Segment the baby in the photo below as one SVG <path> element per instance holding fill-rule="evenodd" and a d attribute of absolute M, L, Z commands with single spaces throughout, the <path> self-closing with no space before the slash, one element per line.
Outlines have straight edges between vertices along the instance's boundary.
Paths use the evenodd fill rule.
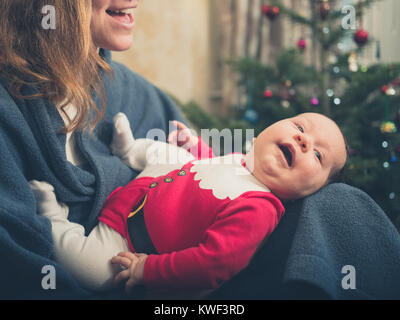
<path fill-rule="evenodd" d="M 114 119 L 114 135 L 111 147 L 112 152 L 133 169 L 141 171 L 140 175 L 126 186 L 118 188 L 107 199 L 100 214 L 99 223 L 87 237 L 83 226 L 67 221 L 68 209 L 64 204 L 57 202 L 53 187 L 45 182 L 32 181 L 30 184 L 37 200 L 39 213 L 50 219 L 54 241 L 55 258 L 84 286 L 93 290 L 104 290 L 123 281 L 128 292 L 139 283 L 151 288 L 178 288 L 202 290 L 216 288 L 246 267 L 258 247 L 275 229 L 284 212 L 281 200 L 295 200 L 312 194 L 333 180 L 345 165 L 347 157 L 345 140 L 338 126 L 330 119 L 320 114 L 308 113 L 277 122 L 266 129 L 255 139 L 252 149 L 247 155 L 233 154 L 216 158 L 201 139 L 187 134 L 183 142 L 176 138 L 189 131 L 182 123 L 176 123 L 178 129 L 169 136 L 170 144 L 146 139 L 134 139 L 128 120 L 124 114 L 118 114 Z M 199 151 L 206 156 L 203 160 L 198 157 Z"/>

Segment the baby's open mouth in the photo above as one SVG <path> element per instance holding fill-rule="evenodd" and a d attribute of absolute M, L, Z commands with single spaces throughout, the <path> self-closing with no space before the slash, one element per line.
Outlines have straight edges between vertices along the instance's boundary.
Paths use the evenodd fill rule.
<path fill-rule="evenodd" d="M 293 160 L 293 155 L 291 150 L 289 146 L 283 145 L 279 145 L 279 147 L 283 153 L 284 156 L 290 168 L 292 166 Z"/>

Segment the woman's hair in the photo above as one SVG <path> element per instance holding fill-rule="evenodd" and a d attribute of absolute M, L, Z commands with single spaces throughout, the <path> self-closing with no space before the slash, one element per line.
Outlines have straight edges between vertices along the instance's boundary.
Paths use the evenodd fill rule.
<path fill-rule="evenodd" d="M 0 75 L 10 80 L 9 92 L 17 98 L 26 99 L 45 98 L 58 106 L 70 121 L 68 125 L 64 128 L 64 132 L 89 128 L 91 132 L 104 115 L 106 104 L 106 99 L 101 74 L 102 70 L 112 76 L 112 69 L 99 55 L 91 37 L 91 26 L 92 0 L 0 0 Z M 48 5 L 55 7 L 55 29 L 45 28 L 41 24 L 46 14 L 42 13 L 42 8 Z M 33 86 L 38 90 L 38 94 L 27 96 L 22 95 L 20 88 L 25 84 Z M 71 102 L 77 109 L 76 117 L 70 120 L 64 109 Z M 97 107 L 92 97 L 93 90 L 100 98 L 103 105 L 101 109 Z M 91 117 L 91 110 L 95 110 L 95 117 Z"/>

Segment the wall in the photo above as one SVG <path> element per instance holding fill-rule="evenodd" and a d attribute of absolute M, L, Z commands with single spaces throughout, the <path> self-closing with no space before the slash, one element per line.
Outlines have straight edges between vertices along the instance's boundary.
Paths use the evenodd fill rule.
<path fill-rule="evenodd" d="M 376 56 L 378 40 L 380 44 L 381 58 L 380 62 L 389 63 L 396 62 L 400 62 L 400 21 L 399 17 L 400 11 L 400 0 L 386 0 L 384 1 L 375 3 L 366 13 L 365 20 L 363 22 L 364 28 L 369 31 L 372 41 L 371 45 L 367 48 L 363 57 L 365 62 L 369 63 L 373 63 L 378 61 Z"/>
<path fill-rule="evenodd" d="M 209 0 L 144 0 L 139 2 L 135 17 L 137 25 L 134 34 L 134 44 L 131 50 L 120 53 L 113 53 L 113 59 L 121 62 L 131 69 L 140 74 L 165 91 L 174 95 L 184 102 L 193 99 L 203 106 L 207 106 L 210 76 L 209 19 Z"/>

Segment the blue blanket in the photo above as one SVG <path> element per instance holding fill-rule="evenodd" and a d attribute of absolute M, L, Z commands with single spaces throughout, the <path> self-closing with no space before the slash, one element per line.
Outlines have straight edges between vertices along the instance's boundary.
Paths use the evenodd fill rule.
<path fill-rule="evenodd" d="M 86 298 L 92 297 L 92 293 L 84 291 L 69 274 L 53 260 L 53 251 L 50 222 L 36 215 L 36 203 L 28 184 L 31 179 L 46 181 L 54 185 L 58 198 L 70 206 L 70 220 L 83 224 L 88 232 L 96 225 L 99 212 L 106 198 L 114 189 L 131 181 L 137 174 L 110 153 L 109 147 L 112 137 L 112 119 L 116 113 L 123 112 L 127 115 L 132 125 L 134 135 L 138 138 L 144 138 L 150 129 L 160 129 L 160 132 L 168 132 L 170 120 L 184 121 L 179 111 L 165 94 L 142 78 L 118 63 L 112 62 L 110 52 L 102 50 L 101 54 L 111 65 L 114 71 L 114 81 L 104 75 L 104 80 L 108 103 L 105 118 L 97 127 L 92 137 L 85 133 L 77 133 L 77 143 L 87 161 L 87 166 L 75 167 L 66 160 L 65 147 L 65 135 L 58 132 L 63 125 L 62 119 L 53 105 L 44 99 L 26 100 L 22 101 L 11 97 L 7 90 L 7 79 L 0 78 L 0 258 L 0 298 L 39 298 L 43 299 Z M 42 288 L 42 280 L 51 274 L 46 265 L 55 267 L 56 290 Z M 22 92 L 26 94 L 35 93 L 34 88 L 25 86 Z"/>
<path fill-rule="evenodd" d="M 400 236 L 391 222 L 377 204 L 364 192 L 344 184 L 334 184 L 326 187 L 314 195 L 307 198 L 287 205 L 287 210 L 279 225 L 266 244 L 256 255 L 248 268 L 211 295 L 209 299 L 400 299 Z"/>

